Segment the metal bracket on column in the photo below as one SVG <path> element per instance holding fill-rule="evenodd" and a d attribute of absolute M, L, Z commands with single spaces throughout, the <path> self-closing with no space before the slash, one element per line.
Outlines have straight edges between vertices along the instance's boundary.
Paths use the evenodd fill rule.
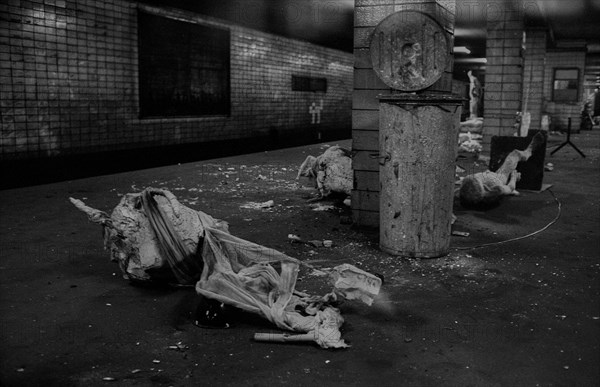
<path fill-rule="evenodd" d="M 378 153 L 373 153 L 369 154 L 369 157 L 372 159 L 378 159 L 378 162 L 380 166 L 384 166 L 387 162 L 391 161 L 391 155 L 388 151 L 387 154 L 384 156 L 380 156 L 380 154 Z"/>

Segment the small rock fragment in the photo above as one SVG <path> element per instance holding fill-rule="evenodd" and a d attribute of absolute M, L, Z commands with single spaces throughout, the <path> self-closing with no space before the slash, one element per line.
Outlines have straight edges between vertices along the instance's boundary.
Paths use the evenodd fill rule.
<path fill-rule="evenodd" d="M 324 244 L 323 241 L 316 240 L 312 240 L 308 242 L 311 245 L 315 247 L 323 247 Z"/>
<path fill-rule="evenodd" d="M 290 234 L 289 233 L 288 238 L 291 242 L 291 243 L 298 242 L 302 242 L 301 238 L 298 236 L 294 234 Z"/>

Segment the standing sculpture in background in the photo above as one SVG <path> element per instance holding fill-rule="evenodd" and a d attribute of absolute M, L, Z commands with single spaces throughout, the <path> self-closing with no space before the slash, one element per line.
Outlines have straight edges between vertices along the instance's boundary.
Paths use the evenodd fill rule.
<path fill-rule="evenodd" d="M 472 71 L 468 71 L 467 75 L 468 75 L 470 82 L 469 94 L 470 100 L 470 120 L 478 117 L 479 106 L 481 98 L 482 90 L 481 84 L 477 78 L 472 74 Z"/>

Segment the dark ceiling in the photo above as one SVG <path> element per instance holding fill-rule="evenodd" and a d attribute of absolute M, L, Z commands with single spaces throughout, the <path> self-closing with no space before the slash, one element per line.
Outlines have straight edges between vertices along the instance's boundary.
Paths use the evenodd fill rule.
<path fill-rule="evenodd" d="M 209 16 L 229 21 L 242 26 L 287 37 L 308 41 L 319 45 L 351 52 L 353 47 L 353 18 L 354 0 L 207 0 L 140 0 L 145 4 L 168 6 L 192 11 Z"/>
<path fill-rule="evenodd" d="M 284 36 L 308 41 L 316 44 L 351 52 L 353 48 L 353 30 L 354 0 L 147 0 L 140 0 L 148 4 L 175 7 L 226 20 L 239 25 Z M 482 70 L 486 67 L 482 59 L 485 58 L 486 20 L 494 15 L 489 11 L 497 8 L 498 1 L 503 1 L 504 5 L 524 15 L 528 25 L 539 26 L 549 26 L 555 39 L 560 40 L 582 40 L 588 42 L 589 58 L 589 72 L 600 74 L 600 0 L 486 0 L 468 1 L 456 0 L 455 46 L 466 46 L 472 53 L 455 55 L 455 77 L 466 80 L 466 73 L 469 69 Z"/>
<path fill-rule="evenodd" d="M 516 12 L 523 15 L 527 26 L 546 27 L 551 33 L 550 46 L 559 40 L 574 45 L 587 45 L 588 51 L 588 64 L 585 71 L 594 74 L 600 74 L 600 68 L 597 57 L 600 52 L 600 2 L 593 0 L 505 0 L 504 5 Z M 455 54 L 455 78 L 467 80 L 466 74 L 468 70 L 482 71 L 486 68 L 483 59 L 486 55 L 486 25 L 488 20 L 492 20 L 498 15 L 493 13 L 498 8 L 493 0 L 482 0 L 478 1 L 456 1 L 455 46 L 465 46 L 472 52 L 468 55 L 462 54 Z"/>

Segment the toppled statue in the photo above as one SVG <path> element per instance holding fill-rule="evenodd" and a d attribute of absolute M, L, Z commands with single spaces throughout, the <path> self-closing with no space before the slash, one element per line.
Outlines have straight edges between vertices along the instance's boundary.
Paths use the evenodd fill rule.
<path fill-rule="evenodd" d="M 370 305 L 377 294 L 382 283 L 380 278 L 350 265 L 344 265 L 328 270 L 334 289 L 324 296 L 312 296 L 295 291 L 296 279 L 302 262 L 275 250 L 235 237 L 228 232 L 228 223 L 182 205 L 170 191 L 148 188 L 144 192 L 125 195 L 110 216 L 106 213 L 87 206 L 79 200 L 69 199 L 77 208 L 87 214 L 90 220 L 103 226 L 105 247 L 111 254 L 112 259 L 118 262 L 125 277 L 133 281 L 171 283 L 183 285 L 195 285 L 196 292 L 208 299 L 260 315 L 282 329 L 310 334 L 322 348 L 338 348 L 347 347 L 338 330 L 344 321 L 338 309 L 331 305 L 341 296 L 349 300 L 358 299 Z M 206 314 L 215 313 L 214 303 L 206 308 Z M 358 284 L 347 289 L 343 284 L 354 283 Z M 281 268 L 279 272 L 270 264 L 279 264 Z"/>
<path fill-rule="evenodd" d="M 516 188 L 516 183 L 520 178 L 520 174 L 516 169 L 519 162 L 527 161 L 537 149 L 545 144 L 545 139 L 543 133 L 539 132 L 532 138 L 530 143 L 524 151 L 514 150 L 507 156 L 502 164 L 495 173 L 489 170 L 466 176 L 463 180 L 459 192 L 459 197 L 461 205 L 466 208 L 479 209 L 487 209 L 499 204 L 502 198 L 509 195 L 520 195 Z"/>
<path fill-rule="evenodd" d="M 307 177 L 314 182 L 315 186 L 318 190 L 318 196 L 315 200 L 319 200 L 328 196 L 332 193 L 340 193 L 350 196 L 353 186 L 353 176 L 351 152 L 348 150 L 339 146 L 332 146 L 326 150 L 323 154 L 317 157 L 312 156 L 308 156 L 302 164 L 299 169 L 297 180 L 302 176 Z"/>

